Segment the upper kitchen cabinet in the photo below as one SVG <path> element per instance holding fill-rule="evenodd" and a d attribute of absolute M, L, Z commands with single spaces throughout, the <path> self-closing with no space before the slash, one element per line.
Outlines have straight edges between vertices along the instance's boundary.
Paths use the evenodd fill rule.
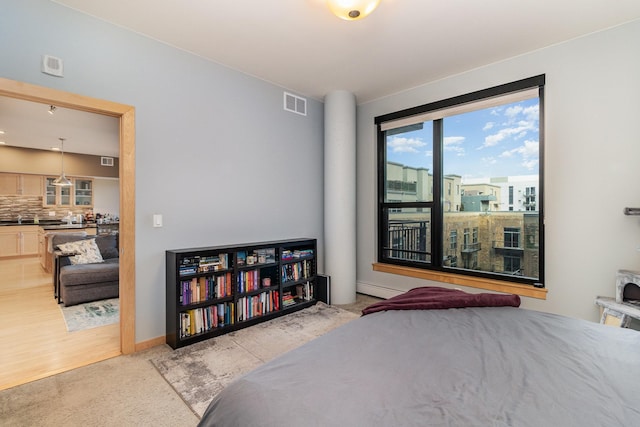
<path fill-rule="evenodd" d="M 74 179 L 74 193 L 75 197 L 74 198 L 75 206 L 89 207 L 93 206 L 93 181 L 90 179 Z"/>
<path fill-rule="evenodd" d="M 71 207 L 71 187 L 57 186 L 52 183 L 57 178 L 53 177 L 45 177 L 45 193 L 43 199 L 43 205 L 52 207 L 56 206 Z"/>
<path fill-rule="evenodd" d="M 38 175 L 20 174 L 4 173 L 0 173 L 0 194 L 5 195 L 14 195 L 37 196 L 41 196 L 43 189 L 43 181 L 42 176 Z"/>

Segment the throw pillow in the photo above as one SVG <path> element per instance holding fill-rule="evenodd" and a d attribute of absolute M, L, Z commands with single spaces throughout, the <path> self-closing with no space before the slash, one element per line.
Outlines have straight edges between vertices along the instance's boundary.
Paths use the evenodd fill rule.
<path fill-rule="evenodd" d="M 73 265 L 80 264 L 97 263 L 104 262 L 94 237 L 93 239 L 81 240 L 58 245 L 59 248 L 65 252 L 73 252 L 79 254 L 68 258 Z"/>
<path fill-rule="evenodd" d="M 119 258 L 119 253 L 117 247 L 118 244 L 116 235 L 100 235 L 95 238 L 97 244 L 100 252 L 104 260 L 114 258 Z"/>

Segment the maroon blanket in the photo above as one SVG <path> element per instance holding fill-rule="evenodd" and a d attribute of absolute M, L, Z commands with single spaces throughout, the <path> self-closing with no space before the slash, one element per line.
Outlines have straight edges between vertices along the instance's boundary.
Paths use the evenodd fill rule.
<path fill-rule="evenodd" d="M 368 306 L 362 311 L 363 315 L 380 311 L 393 310 L 438 309 L 473 307 L 508 306 L 519 307 L 521 298 L 517 295 L 484 293 L 474 294 L 467 293 L 460 290 L 450 289 L 438 287 L 420 287 L 409 290 L 405 293 L 377 303 Z"/>

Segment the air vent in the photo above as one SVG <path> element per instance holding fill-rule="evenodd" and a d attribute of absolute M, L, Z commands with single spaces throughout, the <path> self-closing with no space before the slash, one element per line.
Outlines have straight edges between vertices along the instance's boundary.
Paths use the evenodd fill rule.
<path fill-rule="evenodd" d="M 63 64 L 62 59 L 53 56 L 47 55 L 42 55 L 42 65 L 41 69 L 43 73 L 59 77 L 63 77 Z"/>
<path fill-rule="evenodd" d="M 106 166 L 113 167 L 114 165 L 114 158 L 112 157 L 101 157 L 101 166 Z"/>
<path fill-rule="evenodd" d="M 284 92 L 284 109 L 287 111 L 306 116 L 307 114 L 306 103 L 307 103 L 306 99 L 297 96 L 286 92 Z"/>

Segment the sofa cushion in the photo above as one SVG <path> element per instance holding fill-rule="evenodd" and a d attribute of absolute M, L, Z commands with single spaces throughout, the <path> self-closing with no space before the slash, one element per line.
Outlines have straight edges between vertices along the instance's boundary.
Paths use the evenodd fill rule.
<path fill-rule="evenodd" d="M 73 252 L 78 254 L 69 258 L 72 264 L 80 264 L 99 263 L 104 261 L 95 239 L 88 239 L 86 240 L 80 240 L 57 245 L 59 248 L 65 252 Z"/>
<path fill-rule="evenodd" d="M 52 232 L 46 234 L 50 235 L 48 252 L 52 252 L 59 249 L 58 245 L 87 238 L 87 234 L 84 230 L 80 232 Z M 88 238 L 93 237 L 92 235 Z"/>
<path fill-rule="evenodd" d="M 95 239 L 103 259 L 107 259 L 118 258 L 119 254 L 118 249 L 117 235 L 98 235 Z"/>
<path fill-rule="evenodd" d="M 60 269 L 60 282 L 62 286 L 77 286 L 103 282 L 117 282 L 119 278 L 119 264 L 116 258 L 105 262 L 100 263 L 77 265 L 69 265 Z"/>

